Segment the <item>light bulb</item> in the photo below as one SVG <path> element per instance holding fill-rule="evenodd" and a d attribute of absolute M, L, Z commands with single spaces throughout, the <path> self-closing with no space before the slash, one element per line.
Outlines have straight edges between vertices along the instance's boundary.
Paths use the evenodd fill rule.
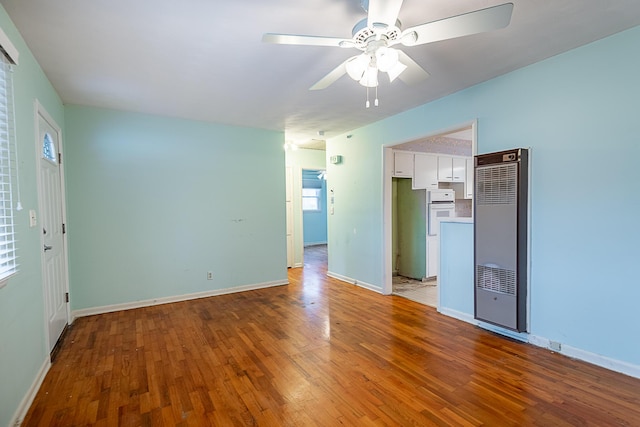
<path fill-rule="evenodd" d="M 352 79 L 358 81 L 362 79 L 370 61 L 370 57 L 364 53 L 353 57 L 348 60 L 345 65 L 347 72 Z"/>
<path fill-rule="evenodd" d="M 393 68 L 398 62 L 398 53 L 396 49 L 388 48 L 383 46 L 377 49 L 375 53 L 377 65 L 380 71 L 387 72 Z"/>
<path fill-rule="evenodd" d="M 365 72 L 363 78 L 358 82 L 362 85 L 366 87 L 377 87 L 378 85 L 378 79 L 377 75 L 378 73 L 378 69 L 374 67 L 368 67 Z"/>

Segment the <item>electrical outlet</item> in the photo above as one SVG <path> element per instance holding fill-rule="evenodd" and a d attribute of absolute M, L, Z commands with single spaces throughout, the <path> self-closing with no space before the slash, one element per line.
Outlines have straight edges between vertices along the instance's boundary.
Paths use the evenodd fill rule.
<path fill-rule="evenodd" d="M 209 271 L 208 273 L 207 271 L 207 280 L 212 280 L 213 278 L 213 273 Z"/>
<path fill-rule="evenodd" d="M 550 341 L 549 346 L 550 349 L 554 351 L 559 352 L 561 351 L 561 343 L 559 342 L 554 341 Z"/>

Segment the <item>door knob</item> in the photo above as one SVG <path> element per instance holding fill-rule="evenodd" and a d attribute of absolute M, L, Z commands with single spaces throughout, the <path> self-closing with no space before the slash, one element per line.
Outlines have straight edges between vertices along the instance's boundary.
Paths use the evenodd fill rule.
<path fill-rule="evenodd" d="M 52 246 L 46 245 L 45 243 L 44 247 L 44 251 L 47 251 L 52 249 Z"/>

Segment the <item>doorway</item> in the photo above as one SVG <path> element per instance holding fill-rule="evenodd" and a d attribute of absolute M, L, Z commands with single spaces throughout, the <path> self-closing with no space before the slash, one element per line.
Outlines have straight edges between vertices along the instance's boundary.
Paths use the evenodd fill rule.
<path fill-rule="evenodd" d="M 476 120 L 444 131 L 415 140 L 391 146 L 384 147 L 383 221 L 385 250 L 385 261 L 383 269 L 384 284 L 382 293 L 387 294 L 396 293 L 421 303 L 440 308 L 441 286 L 438 280 L 437 269 L 439 265 L 439 237 L 430 235 L 421 239 L 427 222 L 426 209 L 427 190 L 414 190 L 411 184 L 413 178 L 394 178 L 394 149 L 419 154 L 422 158 L 435 156 L 439 159 L 458 157 L 472 157 L 476 152 Z M 418 213 L 412 217 L 414 229 L 405 230 L 405 236 L 418 236 L 418 241 L 414 238 L 412 242 L 414 248 L 405 248 L 404 255 L 409 255 L 417 263 L 423 263 L 416 268 L 403 268 L 413 273 L 423 271 L 428 273 L 421 277 L 398 278 L 399 257 L 403 251 L 399 245 L 398 236 L 403 227 L 398 222 L 408 215 L 405 209 L 414 210 Z M 464 183 L 442 182 L 438 177 L 437 184 L 439 189 L 455 190 L 456 198 L 456 215 L 460 211 L 460 216 L 472 216 L 472 200 L 466 197 Z M 404 193 L 404 205 L 400 206 L 398 197 Z M 414 251 L 419 245 L 421 251 Z M 402 215 L 398 214 L 398 209 L 402 210 Z M 394 290 L 394 277 L 397 286 Z M 426 270 L 424 264 L 428 264 Z"/>
<path fill-rule="evenodd" d="M 301 191 L 302 211 L 302 233 L 304 252 L 304 264 L 306 265 L 306 258 L 308 253 L 314 253 L 313 248 L 323 251 L 326 257 L 327 243 L 327 219 L 328 209 L 327 196 L 326 173 L 325 169 L 302 169 L 302 187 Z"/>
<path fill-rule="evenodd" d="M 37 136 L 36 141 L 38 188 L 38 203 L 40 218 L 42 274 L 46 324 L 47 346 L 49 353 L 53 351 L 69 321 L 67 254 L 66 246 L 65 201 L 62 161 L 61 129 L 39 103 L 36 103 Z"/>

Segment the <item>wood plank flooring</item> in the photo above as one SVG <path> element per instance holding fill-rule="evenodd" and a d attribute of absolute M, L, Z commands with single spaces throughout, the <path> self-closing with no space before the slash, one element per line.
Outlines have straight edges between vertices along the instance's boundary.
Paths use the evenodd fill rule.
<path fill-rule="evenodd" d="M 82 318 L 74 322 L 23 424 L 27 426 L 424 426 L 513 426 L 640 425 L 640 380 L 618 374 L 526 344 L 505 339 L 465 323 L 441 315 L 431 308 L 397 296 L 385 296 L 327 278 L 321 255 L 310 253 L 305 259 L 305 268 L 289 270 L 291 285 Z"/>

